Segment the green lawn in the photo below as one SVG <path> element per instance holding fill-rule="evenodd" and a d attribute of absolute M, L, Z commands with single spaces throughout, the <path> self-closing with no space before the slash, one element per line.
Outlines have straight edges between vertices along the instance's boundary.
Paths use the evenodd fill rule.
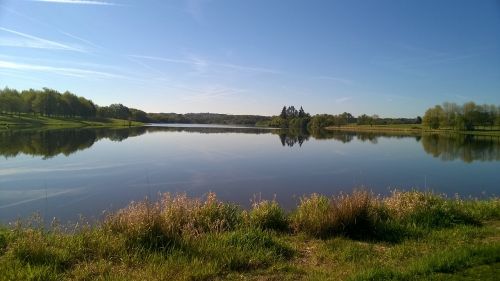
<path fill-rule="evenodd" d="M 51 117 L 38 116 L 34 117 L 33 115 L 23 114 L 20 116 L 4 115 L 0 114 L 0 130 L 4 129 L 40 128 L 38 127 L 51 128 L 76 127 L 86 127 L 91 126 L 95 127 L 100 126 L 129 126 L 129 121 L 125 120 L 106 118 L 97 118 L 91 119 L 73 118 Z M 132 126 L 142 125 L 142 123 L 136 122 L 131 122 Z"/>
<path fill-rule="evenodd" d="M 157 202 L 139 202 L 111 215 L 99 224 L 91 226 L 83 222 L 76 226 L 44 228 L 37 220 L 0 230 L 0 280 L 497 280 L 500 262 L 500 199 L 465 201 L 445 198 L 432 194 L 416 192 L 394 193 L 391 197 L 380 199 L 363 192 L 331 198 L 315 195 L 303 199 L 296 209 L 290 213 L 284 211 L 277 203 L 268 201 L 256 202 L 251 210 L 243 211 L 236 206 L 218 201 L 212 194 L 206 200 L 194 199 L 183 196 L 167 196 Z"/>

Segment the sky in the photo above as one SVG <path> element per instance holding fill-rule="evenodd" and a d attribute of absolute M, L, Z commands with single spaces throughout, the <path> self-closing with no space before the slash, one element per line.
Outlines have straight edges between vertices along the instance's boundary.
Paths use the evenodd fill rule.
<path fill-rule="evenodd" d="M 460 103 L 472 100 L 477 103 L 500 104 L 500 1 L 422 0 L 416 1 L 254 0 L 0 0 L 0 87 L 23 89 L 47 87 L 87 97 L 100 105 L 120 103 L 149 112 L 205 112 L 272 115 L 278 114 L 284 105 L 302 106 L 310 114 L 328 113 L 377 114 L 384 117 L 413 117 L 423 114 L 427 108 L 445 101 Z"/>

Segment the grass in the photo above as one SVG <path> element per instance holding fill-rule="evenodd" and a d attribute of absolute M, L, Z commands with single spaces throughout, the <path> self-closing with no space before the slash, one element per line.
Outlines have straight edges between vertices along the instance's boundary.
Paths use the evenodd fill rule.
<path fill-rule="evenodd" d="M 496 280 L 500 263 L 500 201 L 497 197 L 485 200 L 464 200 L 415 191 L 404 192 L 396 191 L 386 198 L 379 198 L 366 191 L 356 191 L 331 197 L 314 194 L 301 199 L 296 209 L 289 213 L 284 211 L 276 201 L 255 200 L 251 210 L 243 210 L 234 205 L 222 202 L 212 193 L 203 198 L 190 198 L 185 195 L 165 195 L 156 202 L 145 201 L 132 203 L 126 208 L 109 215 L 101 222 L 91 226 L 83 221 L 76 225 L 56 225 L 49 227 L 39 220 L 19 222 L 7 228 L 0 228 L 0 280 L 269 280 Z"/>
<path fill-rule="evenodd" d="M 490 136 L 500 136 L 500 127 L 494 127 L 493 129 L 489 127 L 484 127 L 478 128 L 473 131 L 455 131 L 447 128 L 439 129 L 430 129 L 425 127 L 420 124 L 403 124 L 381 125 L 364 125 L 350 124 L 345 126 L 335 127 L 328 127 L 325 129 L 329 130 L 357 132 L 357 131 L 366 132 L 392 132 L 397 133 L 418 134 L 426 132 L 427 133 L 453 133 L 473 135 Z"/>
<path fill-rule="evenodd" d="M 41 127 L 46 128 L 61 128 L 84 127 L 100 127 L 105 126 L 110 127 L 129 126 L 129 121 L 109 118 L 95 118 L 91 119 L 73 118 L 51 117 L 39 116 L 35 117 L 30 114 L 22 114 L 18 116 L 0 114 L 0 130 L 12 129 L 39 128 Z M 141 124 L 143 123 L 131 121 L 130 125 L 135 126 L 143 125 Z"/>

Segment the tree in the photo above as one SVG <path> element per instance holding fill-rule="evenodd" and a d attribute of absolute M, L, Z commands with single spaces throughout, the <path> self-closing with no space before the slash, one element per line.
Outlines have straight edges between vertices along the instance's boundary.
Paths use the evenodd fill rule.
<path fill-rule="evenodd" d="M 287 110 L 286 106 L 284 106 L 281 112 L 280 117 L 284 119 L 287 119 Z"/>
<path fill-rule="evenodd" d="M 440 105 L 436 105 L 434 108 L 428 109 L 425 113 L 422 121 L 424 126 L 427 126 L 432 129 L 438 129 L 440 125 L 444 121 L 442 121 L 445 117 L 445 115 L 443 109 Z"/>
<path fill-rule="evenodd" d="M 18 91 L 14 89 L 11 89 L 6 87 L 6 88 L 0 91 L 0 111 L 12 114 L 18 113 L 19 115 L 23 108 L 23 101 Z"/>
<path fill-rule="evenodd" d="M 298 115 L 299 118 L 303 118 L 307 116 L 306 115 L 305 111 L 304 111 L 302 106 L 301 105 Z"/>

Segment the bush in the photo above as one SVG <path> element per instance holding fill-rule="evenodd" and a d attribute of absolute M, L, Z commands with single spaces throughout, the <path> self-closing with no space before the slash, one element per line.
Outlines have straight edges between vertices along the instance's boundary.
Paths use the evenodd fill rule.
<path fill-rule="evenodd" d="M 376 220 L 373 206 L 374 200 L 371 193 L 367 191 L 355 191 L 351 194 L 342 194 L 336 197 L 332 198 L 331 203 L 333 214 L 332 216 L 333 220 L 333 228 L 335 232 L 344 234 L 350 237 L 360 237 L 369 235 L 373 232 Z"/>
<path fill-rule="evenodd" d="M 332 233 L 332 206 L 330 205 L 330 201 L 328 197 L 316 194 L 312 194 L 310 197 L 302 197 L 297 208 L 291 217 L 291 226 L 295 232 L 304 232 L 310 235 L 318 237 L 325 237 Z"/>
<path fill-rule="evenodd" d="M 476 200 L 478 199 L 470 200 L 460 201 L 460 208 L 466 213 L 475 218 L 479 220 L 500 220 L 500 198 L 492 198 L 485 200 Z"/>
<path fill-rule="evenodd" d="M 464 211 L 462 206 L 463 202 L 459 199 L 453 200 L 447 199 L 442 196 L 428 192 L 413 191 L 407 192 L 394 191 L 391 196 L 384 200 L 385 205 L 388 209 L 391 216 L 396 220 L 404 224 L 425 227 L 448 227 L 459 224 L 480 224 L 479 220 L 471 214 Z"/>
<path fill-rule="evenodd" d="M 192 199 L 184 195 L 171 196 L 170 194 L 164 194 L 158 202 L 152 203 L 145 201 L 137 203 L 131 203 L 128 207 L 117 212 L 116 214 L 108 216 L 105 223 L 111 230 L 122 233 L 131 241 L 137 242 L 141 245 L 157 248 L 163 248 L 181 240 L 195 237 L 203 233 L 212 232 L 219 232 L 231 230 L 241 223 L 241 210 L 236 206 L 218 201 L 214 193 L 209 193 L 205 201 L 198 199 Z"/>
<path fill-rule="evenodd" d="M 255 201 L 252 205 L 252 209 L 246 215 L 246 220 L 248 225 L 255 228 L 282 231 L 286 230 L 288 227 L 288 220 L 285 212 L 279 205 L 276 201 Z"/>
<path fill-rule="evenodd" d="M 334 234 L 341 234 L 353 237 L 359 237 L 372 233 L 376 219 L 373 207 L 373 199 L 371 193 L 364 191 L 355 191 L 351 194 L 342 194 L 330 199 L 324 196 L 314 194 L 309 197 L 303 197 L 296 211 L 292 216 L 292 226 L 295 231 L 302 231 L 308 234 L 319 237 L 325 237 Z"/>

